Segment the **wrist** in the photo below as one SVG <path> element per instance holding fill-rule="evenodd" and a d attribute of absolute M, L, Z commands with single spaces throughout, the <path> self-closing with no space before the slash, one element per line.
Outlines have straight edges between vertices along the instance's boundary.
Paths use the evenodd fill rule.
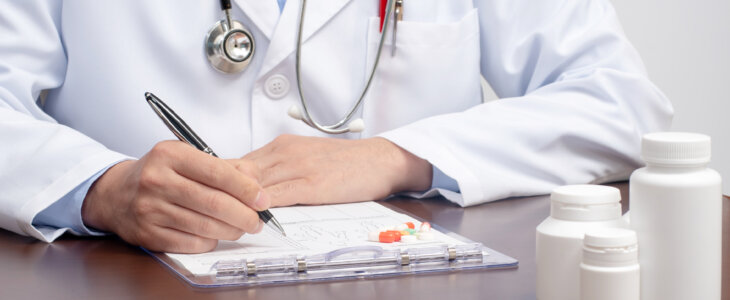
<path fill-rule="evenodd" d="M 122 161 L 107 169 L 91 186 L 88 191 L 81 207 L 81 215 L 84 226 L 102 231 L 111 231 L 111 227 L 105 222 L 111 218 L 108 217 L 109 212 L 113 213 L 112 203 L 111 198 L 122 196 L 115 188 L 123 182 L 123 171 L 133 164 L 133 161 Z"/>
<path fill-rule="evenodd" d="M 390 194 L 401 192 L 410 191 L 421 191 L 429 189 L 431 186 L 433 175 L 433 167 L 428 161 L 419 157 L 404 149 L 392 142 L 384 138 L 378 137 L 370 139 L 380 144 L 385 148 L 388 155 L 382 156 L 389 161 L 385 162 L 390 171 L 389 172 L 391 185 Z"/>

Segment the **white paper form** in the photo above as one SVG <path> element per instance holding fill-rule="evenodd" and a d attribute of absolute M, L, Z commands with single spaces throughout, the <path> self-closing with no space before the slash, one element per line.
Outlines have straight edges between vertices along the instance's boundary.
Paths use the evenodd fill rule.
<path fill-rule="evenodd" d="M 412 243 L 381 243 L 368 241 L 368 233 L 384 227 L 389 227 L 411 221 L 418 227 L 420 222 L 411 217 L 394 211 L 374 202 L 362 202 L 358 203 L 313 206 L 298 206 L 269 209 L 287 232 L 287 238 L 265 225 L 261 233 L 252 235 L 245 235 L 237 241 L 221 241 L 213 251 L 200 254 L 176 254 L 168 253 L 166 254 L 195 275 L 214 274 L 213 265 L 219 261 L 279 257 L 286 255 L 295 255 L 300 256 L 323 253 L 347 247 L 365 245 L 375 245 L 385 248 L 393 248 L 421 246 L 431 246 L 438 244 L 459 245 L 463 242 L 432 229 L 435 239 L 428 241 L 419 241 Z"/>

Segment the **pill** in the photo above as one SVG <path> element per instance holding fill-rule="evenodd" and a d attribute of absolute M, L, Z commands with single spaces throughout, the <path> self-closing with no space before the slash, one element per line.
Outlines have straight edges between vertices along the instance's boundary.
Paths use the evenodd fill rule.
<path fill-rule="evenodd" d="M 415 227 L 414 223 L 410 222 L 406 222 L 405 224 L 408 228 L 409 229 L 415 229 Z"/>
<path fill-rule="evenodd" d="M 424 232 L 420 232 L 418 235 L 418 239 L 421 240 L 433 240 L 434 238 L 434 236 L 432 232 L 428 231 Z"/>
<path fill-rule="evenodd" d="M 420 227 L 419 231 L 422 232 L 426 232 L 430 231 L 431 227 L 430 223 L 426 222 L 423 222 Z"/>
<path fill-rule="evenodd" d="M 401 242 L 404 243 L 410 243 L 415 242 L 419 239 L 414 235 L 406 235 L 401 237 Z"/>
<path fill-rule="evenodd" d="M 390 231 L 385 231 L 391 233 L 394 235 L 395 239 L 395 241 L 400 241 L 402 235 L 400 231 L 394 230 L 388 230 Z"/>
<path fill-rule="evenodd" d="M 406 229 L 405 231 L 409 233 L 409 235 L 416 235 L 417 231 L 414 229 Z"/>
<path fill-rule="evenodd" d="M 408 229 L 408 226 L 405 224 L 399 224 L 394 227 L 395 230 L 403 230 Z"/>
<path fill-rule="evenodd" d="M 377 242 L 381 241 L 379 239 L 380 231 L 371 231 L 373 232 L 369 232 L 368 236 L 368 240 L 373 242 Z"/>
<path fill-rule="evenodd" d="M 380 232 L 379 237 L 379 242 L 384 243 L 391 243 L 395 242 L 395 235 L 393 232 L 389 232 L 388 231 L 384 232 Z"/>

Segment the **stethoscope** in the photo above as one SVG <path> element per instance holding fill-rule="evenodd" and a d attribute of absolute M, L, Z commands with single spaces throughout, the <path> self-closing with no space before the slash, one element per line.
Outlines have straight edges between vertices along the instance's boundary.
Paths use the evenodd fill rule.
<path fill-rule="evenodd" d="M 240 22 L 232 20 L 230 14 L 231 4 L 230 0 L 220 0 L 221 8 L 225 15 L 225 19 L 217 22 L 208 32 L 205 42 L 206 55 L 211 64 L 215 69 L 224 73 L 232 74 L 240 72 L 248 66 L 255 52 L 255 43 L 252 35 Z M 303 25 L 305 14 L 306 0 L 301 0 L 301 4 L 298 29 L 295 66 L 297 84 L 302 110 L 296 105 L 292 105 L 287 112 L 289 116 L 325 133 L 332 134 L 338 134 L 350 132 L 362 132 L 366 126 L 361 118 L 353 119 L 355 113 L 361 105 L 370 87 L 379 62 L 386 34 L 389 26 L 384 26 L 380 39 L 376 56 L 373 66 L 365 86 L 359 98 L 344 117 L 334 124 L 328 125 L 321 124 L 315 121 L 310 114 L 303 92 L 300 67 Z M 384 24 L 389 24 L 390 15 L 396 0 L 388 0 L 385 13 Z"/>

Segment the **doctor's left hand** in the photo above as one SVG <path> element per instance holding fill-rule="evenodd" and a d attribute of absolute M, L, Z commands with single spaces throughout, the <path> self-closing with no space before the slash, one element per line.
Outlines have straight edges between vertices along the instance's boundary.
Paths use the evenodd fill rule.
<path fill-rule="evenodd" d="M 298 204 L 317 204 L 351 202 L 382 199 L 394 193 L 405 191 L 421 191 L 429 188 L 432 180 L 432 168 L 431 164 L 399 147 L 386 139 L 377 137 L 359 140 L 350 140 L 289 135 L 282 135 L 263 147 L 244 156 L 243 160 L 253 162 L 261 172 L 260 183 L 267 193 L 273 206 L 282 206 Z"/>

